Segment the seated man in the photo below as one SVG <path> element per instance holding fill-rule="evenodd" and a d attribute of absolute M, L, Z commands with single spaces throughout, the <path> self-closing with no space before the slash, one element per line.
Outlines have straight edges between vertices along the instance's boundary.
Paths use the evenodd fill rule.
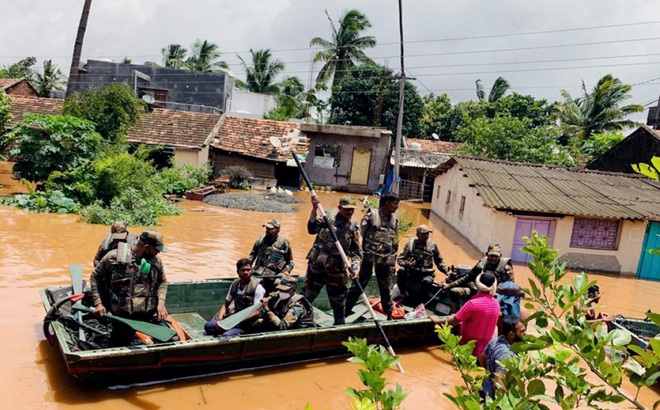
<path fill-rule="evenodd" d="M 261 284 L 259 279 L 252 277 L 252 269 L 250 260 L 246 258 L 236 261 L 236 268 L 239 278 L 233 281 L 227 294 L 224 302 L 216 316 L 206 323 L 204 327 L 207 334 L 215 335 L 230 336 L 237 335 L 243 333 L 244 329 L 252 318 L 248 317 L 239 327 L 232 329 L 221 329 L 218 324 L 225 318 L 253 305 L 259 304 L 265 295 L 265 291 Z"/>
<path fill-rule="evenodd" d="M 404 245 L 404 249 L 398 260 L 400 268 L 397 273 L 397 285 L 406 305 L 414 307 L 420 303 L 425 303 L 432 294 L 431 292 L 434 281 L 434 265 L 442 272 L 446 274 L 447 270 L 437 245 L 429 238 L 431 231 L 427 225 L 423 224 L 417 227 L 416 234 L 416 239 L 412 239 Z"/>
<path fill-rule="evenodd" d="M 613 318 L 606 313 L 602 312 L 596 312 L 594 305 L 597 305 L 600 301 L 600 294 L 598 285 L 593 285 L 588 288 L 588 294 L 587 296 L 589 299 L 585 306 L 588 309 L 585 316 L 588 322 L 604 322 L 610 330 Z"/>
<path fill-rule="evenodd" d="M 500 314 L 500 309 L 499 304 L 493 296 L 497 287 L 497 282 L 494 275 L 489 272 L 484 272 L 476 278 L 476 286 L 479 292 L 464 305 L 456 314 L 441 318 L 431 316 L 430 319 L 437 325 L 448 323 L 452 326 L 460 325 L 461 344 L 465 344 L 472 340 L 477 340 L 472 355 L 479 357 L 488 343 L 493 337 Z"/>
<path fill-rule="evenodd" d="M 479 394 L 484 398 L 487 396 L 494 398 L 496 388 L 502 385 L 502 377 L 506 373 L 504 368 L 500 363 L 510 357 L 516 355 L 510 349 L 513 343 L 522 341 L 523 336 L 526 334 L 526 327 L 519 317 L 515 316 L 505 316 L 502 321 L 503 323 L 503 334 L 496 339 L 491 340 L 484 351 L 479 357 L 479 364 L 486 369 L 489 375 L 482 383 L 482 390 Z"/>
<path fill-rule="evenodd" d="M 261 301 L 263 305 L 262 310 L 257 312 L 258 318 L 251 327 L 250 332 L 259 332 L 303 328 L 314 327 L 314 315 L 312 305 L 304 296 L 296 293 L 297 282 L 297 278 L 292 276 L 282 276 L 276 286 L 277 292 L 272 293 Z"/>

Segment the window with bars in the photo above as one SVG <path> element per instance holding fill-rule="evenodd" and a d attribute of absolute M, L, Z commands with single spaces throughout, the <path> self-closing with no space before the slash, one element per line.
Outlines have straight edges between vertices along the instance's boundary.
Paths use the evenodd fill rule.
<path fill-rule="evenodd" d="M 571 237 L 570 246 L 580 248 L 607 249 L 617 249 L 617 241 L 620 221 L 616 220 L 605 220 L 581 218 L 575 218 Z"/>
<path fill-rule="evenodd" d="M 451 200 L 451 197 L 452 193 L 450 189 L 447 194 L 446 200 L 446 204 L 449 204 Z"/>
<path fill-rule="evenodd" d="M 460 213 L 464 213 L 465 207 L 466 198 L 465 196 L 461 196 L 460 206 L 459 211 Z"/>

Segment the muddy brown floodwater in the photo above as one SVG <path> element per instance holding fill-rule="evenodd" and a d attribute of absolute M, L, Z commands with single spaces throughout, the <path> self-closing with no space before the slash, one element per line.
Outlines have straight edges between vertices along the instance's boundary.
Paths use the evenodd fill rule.
<path fill-rule="evenodd" d="M 0 206 L 0 322 L 3 332 L 0 343 L 3 364 L 0 373 L 0 409 L 47 409 L 92 408 L 96 410 L 113 409 L 186 409 L 190 408 L 271 409 L 303 409 L 308 402 L 315 409 L 349 409 L 350 403 L 344 391 L 347 386 L 360 387 L 356 371 L 358 367 L 341 358 L 248 373 L 212 377 L 145 388 L 116 391 L 88 388 L 68 376 L 58 351 L 45 341 L 41 328 L 44 312 L 37 289 L 47 286 L 69 284 L 68 264 L 81 263 L 87 275 L 91 271 L 93 255 L 108 227 L 80 223 L 74 215 L 36 214 Z M 295 195 L 304 201 L 293 214 L 272 214 L 219 208 L 196 202 L 183 203 L 184 215 L 164 219 L 158 228 L 163 234 L 170 252 L 162 256 L 169 281 L 186 281 L 233 276 L 235 260 L 248 254 L 266 219 L 274 217 L 280 220 L 283 234 L 289 237 L 293 247 L 296 273 L 304 275 L 305 257 L 313 238 L 306 233 L 306 222 L 311 208 L 308 193 L 300 192 Z M 401 375 L 393 368 L 385 374 L 390 384 L 400 383 L 409 394 L 402 407 L 409 409 L 452 408 L 451 402 L 442 395 L 461 380 L 439 347 L 417 350 L 398 351 L 407 374 Z M 660 283 L 597 276 L 608 312 L 641 317 L 646 309 L 659 306 Z M 432 235 L 448 264 L 474 263 L 481 254 L 435 216 L 429 217 L 428 205 L 404 204 L 403 209 L 414 224 L 429 223 L 434 231 Z M 321 192 L 320 197 L 327 209 L 336 205 L 340 194 Z M 641 400 L 649 406 L 659 395 L 653 391 L 642 391 Z M 524 284 L 529 273 L 523 266 L 516 266 L 517 280 Z M 0 174 L 0 183 L 7 185 L 6 175 Z M 139 232 L 143 227 L 131 227 L 132 231 Z"/>

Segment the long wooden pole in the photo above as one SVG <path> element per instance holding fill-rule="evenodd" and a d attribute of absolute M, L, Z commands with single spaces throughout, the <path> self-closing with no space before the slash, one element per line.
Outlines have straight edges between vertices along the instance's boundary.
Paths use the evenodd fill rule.
<path fill-rule="evenodd" d="M 397 194 L 399 193 L 399 174 L 401 150 L 403 114 L 404 104 L 405 84 L 406 80 L 404 64 L 404 51 L 403 28 L 402 0 L 398 0 L 399 14 L 400 47 L 400 64 L 401 68 L 399 98 L 399 108 L 397 122 L 397 126 L 395 142 L 395 160 L 392 185 L 390 191 Z"/>

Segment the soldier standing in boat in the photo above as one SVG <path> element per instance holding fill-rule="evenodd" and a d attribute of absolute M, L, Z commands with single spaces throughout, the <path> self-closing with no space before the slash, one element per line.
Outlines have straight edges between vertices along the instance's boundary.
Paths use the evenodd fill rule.
<path fill-rule="evenodd" d="M 111 226 L 110 233 L 106 234 L 99 247 L 93 261 L 93 266 L 96 267 L 101 259 L 111 250 L 117 248 L 118 243 L 123 242 L 131 244 L 136 240 L 135 235 L 130 235 L 125 222 L 117 219 Z"/>
<path fill-rule="evenodd" d="M 294 267 L 290 242 L 285 236 L 280 234 L 280 224 L 275 218 L 264 222 L 265 233 L 261 234 L 255 243 L 248 258 L 253 266 L 253 274 L 256 276 L 278 276 L 289 275 Z M 267 277 L 262 279 L 262 284 L 268 293 L 274 291 L 275 277 Z"/>
<path fill-rule="evenodd" d="M 307 226 L 308 233 L 316 236 L 315 241 L 307 256 L 308 266 L 303 287 L 303 294 L 311 304 L 325 286 L 333 313 L 335 325 L 345 324 L 345 300 L 348 290 L 348 277 L 342 256 L 336 246 L 330 231 L 322 219 L 317 216 L 319 200 L 316 196 L 312 196 L 311 201 L 313 206 Z M 361 244 L 362 240 L 357 221 L 353 216 L 356 205 L 355 197 L 346 195 L 340 198 L 338 209 L 328 212 L 328 218 L 336 233 L 342 248 L 355 272 L 359 271 L 362 258 Z"/>
<path fill-rule="evenodd" d="M 363 238 L 363 248 L 364 256 L 358 278 L 353 278 L 354 282 L 349 290 L 346 301 L 346 314 L 352 310 L 361 295 L 360 288 L 355 281 L 359 281 L 364 290 L 375 271 L 383 310 L 390 320 L 392 315 L 391 278 L 394 273 L 398 251 L 398 220 L 395 214 L 400 201 L 398 195 L 394 193 L 385 193 L 380 199 L 379 209 L 369 208 L 361 221 L 361 231 Z"/>
<path fill-rule="evenodd" d="M 168 284 L 159 254 L 165 251 L 162 235 L 158 231 L 150 230 L 142 233 L 132 249 L 124 242 L 120 242 L 116 249 L 109 251 L 101 260 L 92 273 L 90 279 L 93 302 L 95 306 L 94 314 L 98 317 L 102 317 L 108 311 L 118 316 L 137 320 L 150 321 L 155 317 L 160 321 L 164 321 L 168 316 L 165 304 Z M 110 337 L 110 347 L 129 345 L 135 339 L 135 330 L 121 323 L 114 323 Z"/>
<path fill-rule="evenodd" d="M 398 261 L 400 268 L 397 273 L 397 285 L 402 296 L 407 304 L 412 306 L 424 302 L 424 298 L 429 296 L 435 278 L 434 265 L 442 272 L 446 274 L 448 271 L 439 250 L 438 246 L 430 238 L 431 231 L 427 225 L 421 223 L 416 230 L 416 238 L 411 238 L 409 242 L 405 244 L 404 249 L 400 256 Z"/>

